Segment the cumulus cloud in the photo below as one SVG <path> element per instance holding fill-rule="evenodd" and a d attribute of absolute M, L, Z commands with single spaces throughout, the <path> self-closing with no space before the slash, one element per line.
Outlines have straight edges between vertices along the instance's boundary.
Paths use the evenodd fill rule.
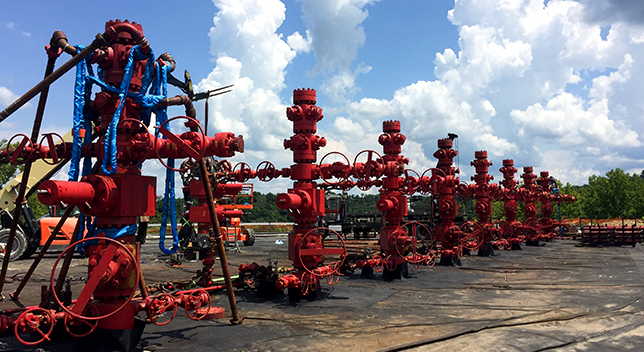
<path fill-rule="evenodd" d="M 0 105 L 4 106 L 5 107 L 7 106 L 17 99 L 19 96 L 14 93 L 6 87 L 0 86 Z"/>
<path fill-rule="evenodd" d="M 213 20 L 214 26 L 210 29 L 211 47 L 210 53 L 214 56 L 215 67 L 206 78 L 199 82 L 196 89 L 202 91 L 213 89 L 225 85 L 234 84 L 232 92 L 212 99 L 210 106 L 211 125 L 218 131 L 229 131 L 245 136 L 247 155 L 254 156 L 266 155 L 258 152 L 269 150 L 283 150 L 282 144 L 283 138 L 289 135 L 290 125 L 285 116 L 285 105 L 278 96 L 285 87 L 284 82 L 287 67 L 296 55 L 296 51 L 276 32 L 284 20 L 286 8 L 283 3 L 277 0 L 217 0 L 213 2 L 218 10 Z M 259 162 L 256 158 L 251 157 L 248 163 Z M 292 44 L 298 40 L 292 39 Z M 299 42 L 300 50 L 303 44 Z"/>
<path fill-rule="evenodd" d="M 365 41 L 365 35 L 362 23 L 368 16 L 366 6 L 378 2 L 378 0 L 330 0 L 326 1 L 310 0 L 302 0 L 302 8 L 303 16 L 308 28 L 307 38 L 310 32 L 310 44 L 316 57 L 317 63 L 311 73 L 329 75 L 321 89 L 335 102 L 344 102 L 356 92 L 355 80 L 358 75 L 369 71 L 370 67 L 364 64 L 358 64 L 356 68 L 352 66 L 357 55 L 359 48 L 363 46 Z"/>
<path fill-rule="evenodd" d="M 589 20 L 599 22 L 612 22 L 618 20 L 636 24 L 644 24 L 644 3 L 640 1 L 620 0 L 580 0 L 580 2 L 586 6 L 586 15 Z"/>
<path fill-rule="evenodd" d="M 310 35 L 310 31 L 306 30 L 306 38 L 303 37 L 299 32 L 295 32 L 295 33 L 287 37 L 287 42 L 291 48 L 297 52 L 302 52 L 307 53 L 311 51 L 312 47 L 312 39 Z"/>

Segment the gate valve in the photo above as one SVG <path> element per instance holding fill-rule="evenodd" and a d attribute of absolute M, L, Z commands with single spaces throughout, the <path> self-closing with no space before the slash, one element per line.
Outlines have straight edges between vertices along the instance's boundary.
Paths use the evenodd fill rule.
<path fill-rule="evenodd" d="M 300 286 L 301 282 L 300 278 L 294 275 L 290 274 L 291 275 L 286 275 L 281 277 L 277 280 L 275 285 L 278 290 L 283 290 L 289 288 L 296 288 Z"/>
<path fill-rule="evenodd" d="M 396 249 L 406 249 L 411 245 L 412 241 L 411 237 L 408 235 L 407 231 L 406 231 L 401 228 L 399 228 L 390 233 L 390 240 Z"/>
<path fill-rule="evenodd" d="M 442 192 L 442 190 L 446 185 L 446 177 L 441 176 L 434 172 L 432 176 L 429 179 L 429 184 L 431 189 L 431 193 L 435 195 L 437 195 Z"/>
<path fill-rule="evenodd" d="M 279 208 L 283 210 L 297 210 L 295 209 L 304 210 L 311 206 L 312 202 L 310 194 L 302 190 L 289 190 L 289 193 L 282 193 L 276 196 L 276 203 Z"/>
<path fill-rule="evenodd" d="M 213 154 L 219 157 L 230 157 L 234 156 L 236 152 L 243 153 L 244 151 L 244 142 L 242 134 L 236 137 L 234 133 L 228 132 L 221 132 L 216 134 L 214 138 L 209 138 L 208 143 L 206 147 L 206 154 L 211 155 Z"/>
<path fill-rule="evenodd" d="M 397 177 L 402 175 L 405 171 L 404 163 L 400 163 L 395 161 L 388 161 L 384 166 L 383 171 L 383 175 L 387 177 Z"/>
<path fill-rule="evenodd" d="M 377 202 L 376 206 L 378 210 L 384 213 L 392 211 L 397 211 L 399 206 L 399 202 L 397 198 L 393 197 L 385 197 L 387 198 L 382 198 Z"/>
<path fill-rule="evenodd" d="M 463 235 L 463 233 L 458 226 L 450 226 L 445 232 L 445 237 L 448 243 L 449 242 L 454 243 L 458 241 Z"/>
<path fill-rule="evenodd" d="M 239 273 L 253 272 L 259 269 L 259 265 L 257 263 L 253 262 L 253 263 L 247 265 L 242 263 L 239 267 Z"/>
<path fill-rule="evenodd" d="M 280 176 L 281 171 L 276 169 L 274 165 L 269 161 L 261 161 L 256 168 L 255 173 L 256 176 L 260 181 L 267 182 L 271 180 Z"/>
<path fill-rule="evenodd" d="M 241 163 L 237 163 L 229 173 L 229 177 L 233 179 L 238 182 L 245 182 L 250 179 L 256 177 L 256 173 L 248 164 L 244 162 L 239 162 Z"/>
<path fill-rule="evenodd" d="M 331 164 L 324 164 L 320 165 L 320 175 L 323 180 L 328 180 L 334 177 L 342 180 L 346 180 L 350 176 L 351 168 L 350 166 L 340 161 L 337 161 Z"/>
<path fill-rule="evenodd" d="M 475 193 L 476 189 L 476 185 L 472 184 L 468 185 L 463 183 L 459 183 L 457 187 L 457 192 L 461 197 L 466 198 L 472 198 Z"/>
<path fill-rule="evenodd" d="M 146 158 L 150 150 L 152 144 L 151 135 L 148 133 L 136 133 L 129 141 L 125 147 L 124 152 L 122 156 L 130 160 L 141 160 Z"/>
<path fill-rule="evenodd" d="M 354 176 L 360 180 L 367 180 L 371 178 L 379 178 L 383 173 L 383 166 L 375 160 L 371 160 L 366 163 L 359 162 L 354 164 L 354 173 L 353 171 Z"/>

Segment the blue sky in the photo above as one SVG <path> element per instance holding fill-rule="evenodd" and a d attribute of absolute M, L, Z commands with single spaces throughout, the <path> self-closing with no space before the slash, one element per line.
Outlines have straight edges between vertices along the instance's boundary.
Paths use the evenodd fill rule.
<path fill-rule="evenodd" d="M 567 183 L 584 184 L 589 177 L 618 167 L 632 173 L 644 169 L 642 146 L 644 98 L 639 94 L 644 76 L 644 25 L 644 5 L 614 0 L 431 0 L 230 0 L 196 1 L 184 4 L 162 0 L 149 3 L 114 1 L 106 9 L 75 2 L 3 1 L 0 17 L 0 109 L 41 80 L 47 60 L 43 49 L 55 29 L 65 31 L 71 43 L 88 45 L 109 19 L 127 19 L 140 23 L 156 55 L 169 51 L 177 61 L 177 78 L 188 68 L 198 91 L 235 83 L 233 92 L 211 100 L 211 131 L 228 131 L 244 135 L 248 151 L 232 159 L 254 165 L 269 159 L 279 168 L 291 165 L 291 156 L 281 143 L 293 133 L 284 113 L 294 89 L 306 87 L 318 90 L 318 103 L 326 112 L 317 132 L 330 142 L 318 155 L 337 150 L 352 158 L 362 149 L 382 150 L 377 143 L 383 120 L 399 119 L 408 138 L 402 152 L 412 160 L 409 167 L 421 173 L 435 164 L 436 140 L 452 132 L 458 134 L 462 180 L 467 181 L 474 172 L 469 165 L 475 150 L 488 150 L 496 176 L 504 158 L 513 158 L 517 167 L 532 165 Z M 72 71 L 53 85 L 43 125 L 43 131 L 67 132 L 71 125 L 73 78 Z M 0 125 L 0 138 L 30 132 L 36 105 L 35 100 Z M 282 192 L 290 183 L 283 180 L 255 186 L 262 191 Z M 162 167 L 150 160 L 143 171 L 160 175 Z M 199 103 L 197 112 L 203 117 L 203 105 Z M 169 115 L 182 115 L 180 107 Z M 171 89 L 170 95 L 180 94 L 179 89 Z"/>

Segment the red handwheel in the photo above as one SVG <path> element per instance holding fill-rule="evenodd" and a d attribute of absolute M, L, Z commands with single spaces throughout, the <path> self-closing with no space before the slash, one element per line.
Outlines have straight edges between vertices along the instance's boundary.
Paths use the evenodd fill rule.
<path fill-rule="evenodd" d="M 346 249 L 346 245 L 342 236 L 332 229 L 324 227 L 320 227 L 309 230 L 306 234 L 300 238 L 298 243 L 295 245 L 299 247 L 298 254 L 298 259 L 306 272 L 313 276 L 320 278 L 335 274 L 339 271 L 343 264 L 347 254 Z M 313 248 L 303 248 L 302 246 L 308 242 L 304 240 L 309 236 L 312 236 L 320 231 L 326 231 L 326 230 L 338 237 L 342 246 L 343 247 L 337 248 Z M 330 268 L 333 265 L 333 269 L 322 274 L 316 270 L 316 268 L 309 269 L 304 263 L 302 257 L 307 256 L 320 256 L 323 255 L 340 255 L 340 260 L 332 264 L 329 264 Z"/>
<path fill-rule="evenodd" d="M 54 165 L 59 163 L 65 157 L 67 149 L 67 145 L 59 134 L 55 133 L 48 133 L 44 134 L 39 144 L 41 147 L 46 140 L 49 151 L 46 157 L 42 155 L 41 159 L 46 163 L 50 165 Z M 54 135 L 62 143 L 56 144 L 54 140 Z M 57 145 L 60 145 L 62 149 L 62 152 L 58 153 Z M 53 159 L 50 163 L 47 159 Z"/>
<path fill-rule="evenodd" d="M 92 316 L 88 315 L 83 315 L 96 288 L 106 274 L 108 268 L 112 262 L 120 263 L 127 257 L 133 265 L 135 281 L 132 287 L 138 287 L 140 272 L 139 265 L 131 251 L 121 243 L 115 240 L 104 237 L 93 237 L 80 240 L 66 248 L 59 256 L 53 266 L 50 281 L 51 287 L 55 287 L 56 269 L 61 259 L 65 257 L 67 252 L 71 250 L 75 250 L 78 244 L 84 243 L 90 241 L 105 242 L 107 245 L 97 264 L 89 275 L 86 284 L 75 303 L 70 307 L 65 307 L 58 296 L 58 293 L 52 290 L 52 296 L 61 308 L 72 317 L 84 320 L 98 320 L 106 318 L 115 314 L 125 307 L 131 301 L 137 291 L 132 289 L 132 292 L 126 300 L 116 309 L 108 314 Z"/>
<path fill-rule="evenodd" d="M 191 158 L 198 161 L 205 156 L 206 150 L 206 141 L 203 129 L 197 120 L 187 116 L 176 116 L 166 121 L 160 126 L 155 134 L 156 139 L 161 134 L 176 145 L 178 149 L 186 153 Z M 200 131 L 198 146 L 197 150 L 190 144 L 194 143 L 188 143 L 175 134 L 169 131 L 165 126 L 176 119 L 187 119 L 192 124 L 198 127 Z M 169 166 L 164 162 L 159 154 L 158 143 L 154 143 L 153 148 L 158 160 L 167 168 L 174 171 L 184 172 L 198 164 L 197 162 L 186 168 L 174 168 Z"/>
<path fill-rule="evenodd" d="M 51 312 L 43 308 L 38 307 L 27 310 L 20 315 L 14 326 L 15 334 L 16 338 L 24 345 L 36 345 L 46 340 L 50 340 L 49 336 L 51 335 L 55 324 L 55 319 Z M 29 341 L 21 336 L 21 333 L 29 334 L 30 337 L 37 336 L 35 341 Z"/>

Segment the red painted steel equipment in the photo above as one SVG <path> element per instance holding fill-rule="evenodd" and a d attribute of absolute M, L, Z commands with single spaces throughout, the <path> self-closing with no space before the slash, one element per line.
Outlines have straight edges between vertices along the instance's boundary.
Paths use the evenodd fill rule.
<path fill-rule="evenodd" d="M 492 206 L 491 199 L 495 196 L 498 189 L 498 185 L 489 183 L 494 177 L 488 174 L 489 166 L 492 166 L 492 162 L 487 159 L 487 151 L 475 151 L 475 160 L 470 163 L 475 167 L 476 174 L 470 178 L 476 183 L 467 186 L 461 185 L 458 194 L 466 198 L 476 198 L 475 211 L 477 215 L 478 221 L 465 223 L 463 227 L 465 233 L 463 241 L 472 243 L 466 247 L 478 250 L 477 256 L 488 256 L 493 255 L 493 245 L 497 245 L 497 241 L 500 230 L 491 224 Z"/>
<path fill-rule="evenodd" d="M 533 167 L 527 166 L 523 168 L 524 173 L 520 176 L 524 181 L 523 185 L 519 190 L 517 200 L 524 202 L 524 213 L 526 217 L 523 229 L 526 245 L 537 246 L 539 245 L 539 238 L 538 221 L 536 217 L 538 212 L 535 202 L 539 200 L 537 186 L 535 183 L 536 176 L 533 172 Z"/>
<path fill-rule="evenodd" d="M 384 155 L 380 160 L 384 177 L 381 181 L 380 198 L 376 205 L 377 209 L 383 213 L 384 226 L 380 231 L 380 246 L 385 262 L 385 266 L 382 277 L 386 280 L 399 279 L 406 274 L 406 261 L 410 260 L 416 262 L 423 257 L 415 257 L 416 251 L 416 234 L 409 231 L 403 224 L 404 218 L 407 214 L 407 197 L 401 190 L 404 180 L 402 176 L 409 160 L 401 154 L 402 146 L 407 138 L 401 133 L 401 126 L 399 121 L 383 121 L 383 132 L 377 141 L 383 146 Z M 405 258 L 411 252 L 411 258 Z"/>
<path fill-rule="evenodd" d="M 287 109 L 287 118 L 293 122 L 293 136 L 284 141 L 284 147 L 292 151 L 294 164 L 288 169 L 283 170 L 282 174 L 287 176 L 294 180 L 293 188 L 289 189 L 287 193 L 281 193 L 276 198 L 277 207 L 288 211 L 293 218 L 294 227 L 288 238 L 289 252 L 289 257 L 296 271 L 292 274 L 281 277 L 276 283 L 278 290 L 288 289 L 289 297 L 293 300 L 298 300 L 301 295 L 311 297 L 315 295 L 318 288 L 320 278 L 337 275 L 346 254 L 345 248 L 325 248 L 322 242 L 323 229 L 317 228 L 318 216 L 324 216 L 325 206 L 325 199 L 324 190 L 314 181 L 320 178 L 320 168 L 315 163 L 317 159 L 317 151 L 326 145 L 326 139 L 315 134 L 317 130 L 316 123 L 323 118 L 322 109 L 316 106 L 316 91 L 311 89 L 300 89 L 293 92 L 293 106 Z M 325 256 L 340 256 L 338 261 L 324 265 Z"/>
<path fill-rule="evenodd" d="M 432 174 L 431 178 L 421 177 L 421 184 L 424 191 L 433 193 L 433 197 L 438 198 L 437 204 L 440 223 L 435 228 L 436 241 L 441 245 L 439 265 L 446 266 L 461 265 L 459 257 L 463 254 L 459 243 L 462 233 L 459 227 L 454 223 L 458 211 L 455 196 L 460 181 L 456 174 L 461 172 L 453 166 L 453 160 L 458 154 L 457 150 L 452 149 L 453 143 L 452 138 L 438 139 L 438 150 L 432 155 L 439 160 L 436 168 L 430 169 Z"/>
<path fill-rule="evenodd" d="M 505 220 L 500 223 L 500 227 L 503 238 L 507 239 L 512 249 L 516 250 L 521 249 L 520 244 L 524 241 L 524 237 L 522 234 L 522 224 L 517 220 L 518 210 L 517 201 L 516 203 L 518 189 L 517 191 L 518 182 L 514 180 L 514 176 L 517 170 L 514 166 L 514 161 L 511 159 L 505 159 L 503 162 L 503 167 L 498 170 L 503 174 L 504 178 L 500 183 L 503 188 L 498 191 L 498 198 L 504 202 L 504 212 Z"/>
<path fill-rule="evenodd" d="M 97 94 L 88 106 L 95 129 L 91 132 L 98 136 L 98 141 L 86 143 L 80 151 L 82 156 L 97 158 L 93 174 L 88 174 L 79 181 L 44 181 L 39 188 L 39 200 L 46 205 L 63 204 L 76 206 L 87 216 L 95 217 L 94 237 L 84 239 L 70 246 L 62 253 L 52 271 L 50 291 L 57 305 L 50 310 L 39 308 L 27 310 L 14 321 L 3 316 L 1 327 L 4 331 L 15 323 L 16 333 L 35 331 L 43 335 L 39 342 L 47 338 L 55 322 L 64 318 L 65 323 L 79 321 L 91 330 L 98 329 L 132 329 L 137 311 L 146 310 L 152 319 L 160 312 L 180 305 L 184 307 L 190 318 L 198 320 L 214 312 L 209 309 L 205 313 L 197 308 L 210 306 L 210 297 L 205 289 L 149 299 L 139 265 L 140 244 L 135 242 L 136 218 L 140 216 L 150 216 L 155 214 L 155 178 L 141 175 L 138 166 L 147 158 L 192 158 L 199 160 L 205 156 L 229 157 L 243 150 L 243 139 L 231 133 L 219 133 L 213 138 L 198 132 L 201 128 L 195 118 L 196 113 L 189 99 L 184 96 L 160 99 L 151 107 L 162 108 L 171 105 L 184 105 L 187 116 L 171 119 L 161 125 L 156 135 L 150 134 L 143 122 L 145 108 L 137 97 L 146 80 L 151 79 L 161 71 L 149 68 L 174 67 L 174 60 L 166 53 L 153 62 L 149 62 L 151 50 L 138 23 L 118 20 L 106 22 L 106 31 L 96 49 L 94 42 L 89 64 L 98 64 L 107 87 Z M 62 302 L 60 291 L 73 251 L 81 244 L 88 259 L 88 277 L 86 285 L 75 302 Z M 11 162 L 27 162 L 35 159 L 55 156 L 69 158 L 73 147 L 70 143 L 53 148 L 32 143 L 27 136 L 15 149 L 5 151 Z M 169 132 L 169 121 L 179 118 L 187 120 L 186 125 L 192 130 L 179 135 Z M 67 38 L 58 30 L 51 39 L 72 55 L 78 54 L 76 49 L 67 45 Z M 132 299 L 139 285 L 143 299 L 139 301 Z M 56 265 L 65 257 L 56 283 Z M 238 320 L 233 295 L 231 303 L 234 319 Z M 132 78 L 125 83 L 124 72 L 131 69 Z M 116 162 L 101 163 L 109 159 L 113 149 Z M 211 272 L 215 253 L 210 253 L 212 263 L 204 270 Z M 134 56 L 133 64 L 128 64 L 128 56 Z M 208 278 L 204 277 L 204 286 L 209 285 Z M 48 299 L 44 299 L 42 305 L 48 307 Z M 124 93 L 119 94 L 118 89 L 123 85 Z M 90 131 L 80 130 L 81 137 Z M 213 315 L 224 315 L 222 309 Z M 115 135 L 115 144 L 109 139 Z M 160 133 L 168 139 L 159 139 Z M 194 194 L 200 194 L 197 185 Z M 206 222 L 202 217 L 197 222 Z"/>

